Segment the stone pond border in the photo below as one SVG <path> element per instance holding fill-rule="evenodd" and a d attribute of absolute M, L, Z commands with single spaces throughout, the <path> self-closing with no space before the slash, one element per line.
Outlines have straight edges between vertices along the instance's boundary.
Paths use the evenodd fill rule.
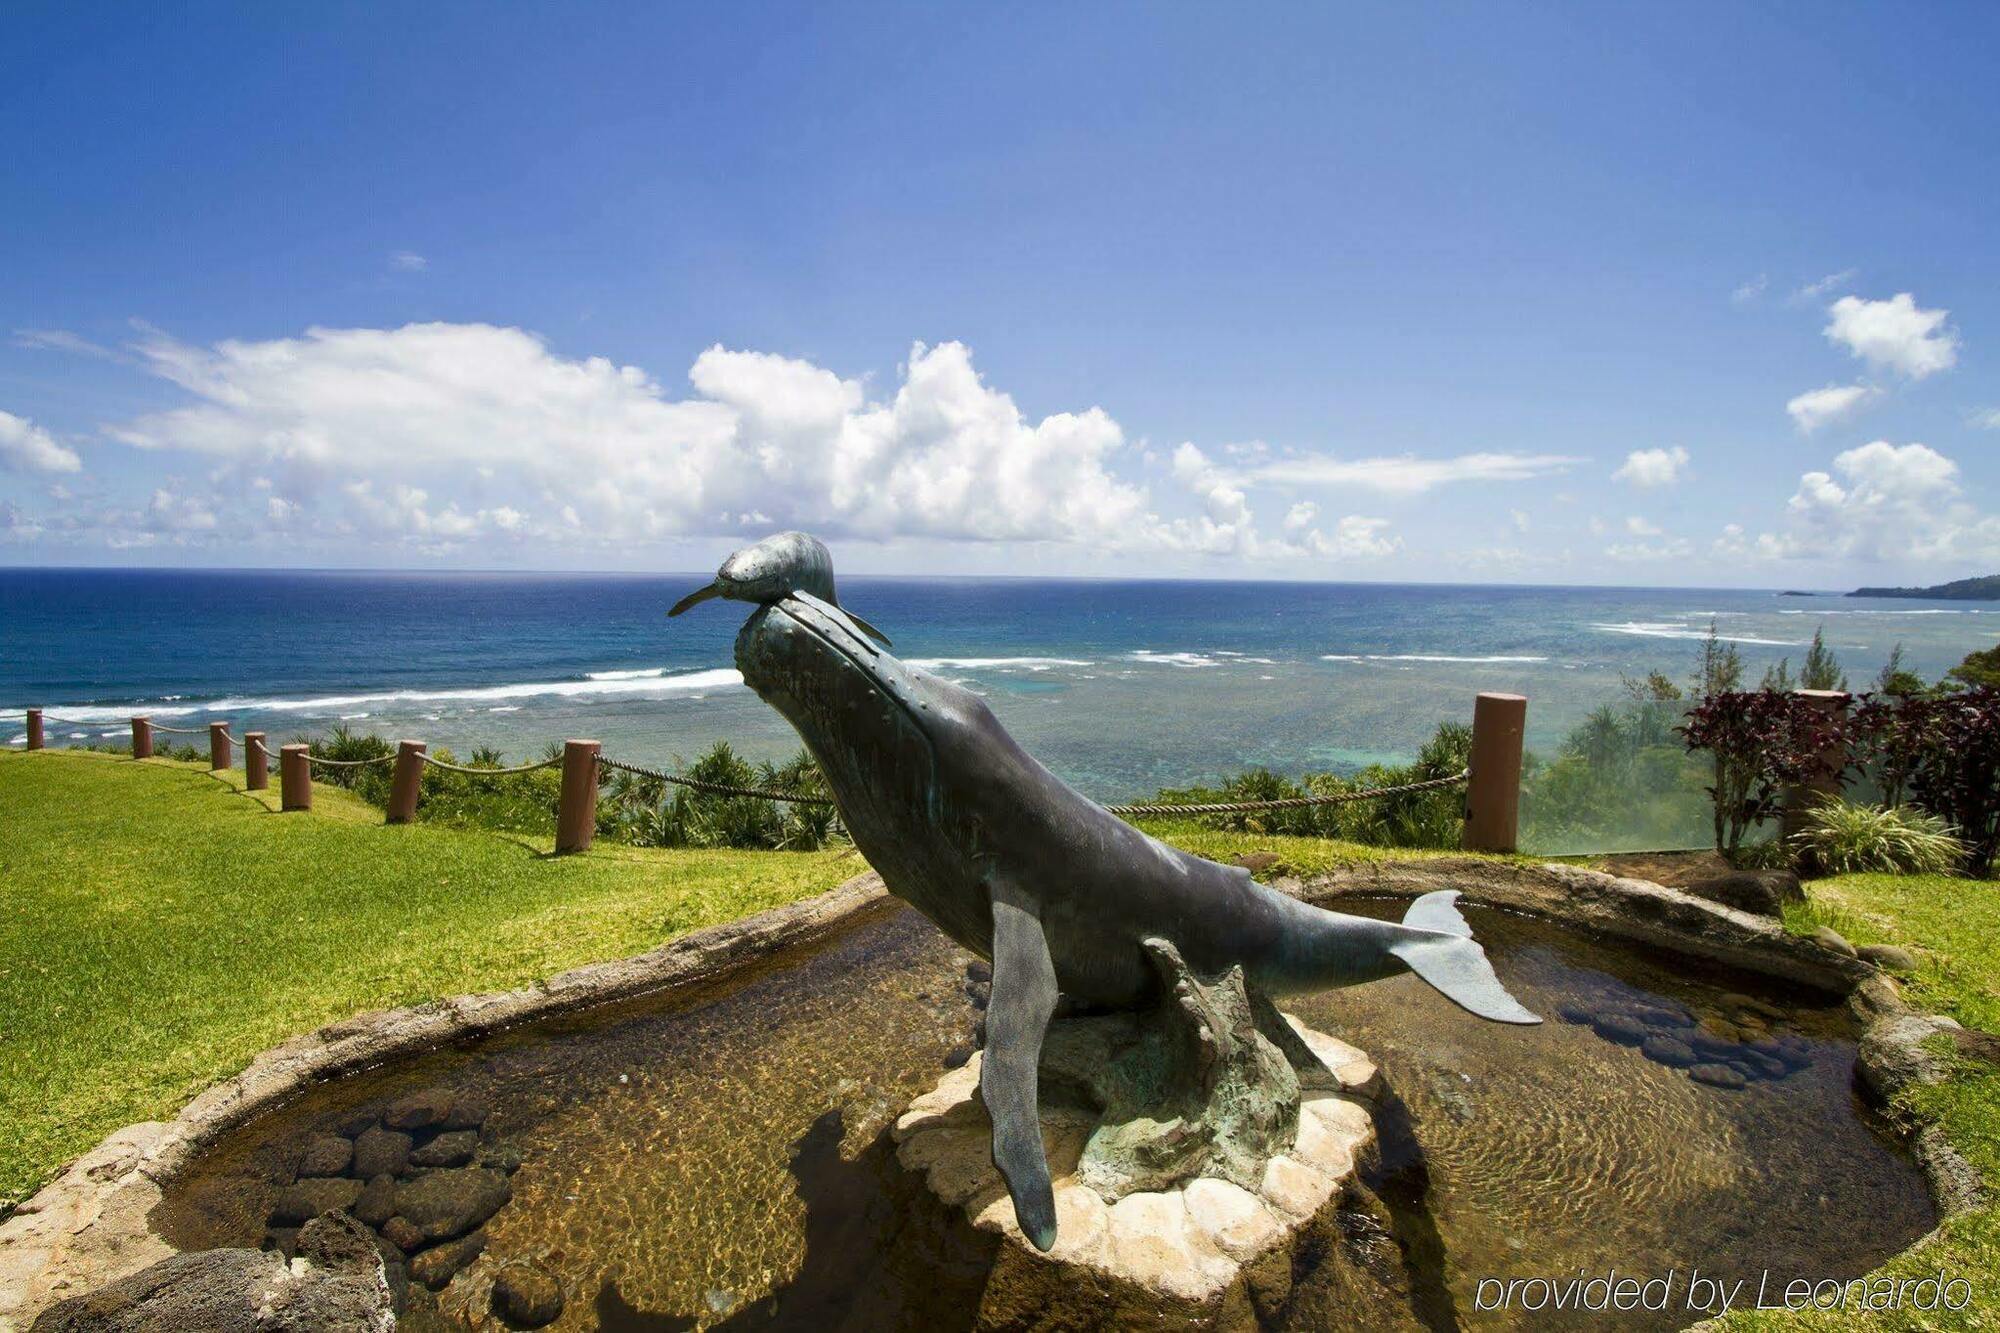
<path fill-rule="evenodd" d="M 170 1121 L 136 1123 L 113 1132 L 0 1222 L 0 1333 L 20 1333 L 49 1304 L 132 1273 L 178 1252 L 149 1228 L 149 1217 L 171 1180 L 217 1137 L 327 1080 L 530 1022 L 712 982 L 784 950 L 826 937 L 883 905 L 887 893 L 872 872 L 808 900 L 698 931 L 636 957 L 580 967 L 514 991 L 454 997 L 403 1009 L 360 1014 L 288 1040 L 255 1057 L 244 1071 L 201 1092 Z M 1869 1091 L 1885 1104 L 1904 1088 L 1944 1078 L 1946 1065 L 1924 1043 L 1957 1024 L 1908 1009 L 1893 981 L 1869 964 L 1760 917 L 1653 883 L 1560 864 L 1439 857 L 1362 863 L 1304 880 L 1280 879 L 1276 886 L 1321 904 L 1345 895 L 1412 896 L 1437 889 L 1458 888 L 1469 902 L 1524 913 L 1842 995 L 1863 1027 L 1858 1072 Z M 1985 1193 L 1977 1173 L 1931 1123 L 1906 1127 L 1943 1221 L 1984 1204 Z"/>

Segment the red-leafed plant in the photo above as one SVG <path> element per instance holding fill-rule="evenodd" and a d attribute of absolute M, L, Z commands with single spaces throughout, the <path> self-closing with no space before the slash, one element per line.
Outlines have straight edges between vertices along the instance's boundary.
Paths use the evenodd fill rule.
<path fill-rule="evenodd" d="M 1709 751 L 1714 763 L 1714 780 L 1707 790 L 1713 804 L 1715 849 L 1734 862 L 1746 832 L 1777 813 L 1785 788 L 1837 779 L 1844 769 L 1843 718 L 1788 693 L 1760 690 L 1714 692 L 1690 710 L 1679 730 L 1689 751 Z M 1840 763 L 1830 765 L 1825 757 L 1831 752 L 1843 755 Z"/>
<path fill-rule="evenodd" d="M 1967 848 L 1967 869 L 1980 877 L 1992 873 L 2000 840 L 2000 688 L 1984 686 L 1956 693 L 1906 700 L 1899 706 L 1897 732 L 1908 755 L 1906 782 L 1916 804 L 1950 823 Z"/>

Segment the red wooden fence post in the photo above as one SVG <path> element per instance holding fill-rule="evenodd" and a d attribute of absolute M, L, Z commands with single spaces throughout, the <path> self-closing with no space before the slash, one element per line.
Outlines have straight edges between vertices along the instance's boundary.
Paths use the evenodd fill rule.
<path fill-rule="evenodd" d="M 310 811 L 312 804 L 312 790 L 308 744 L 298 743 L 283 745 L 280 752 L 281 811 Z"/>
<path fill-rule="evenodd" d="M 43 709 L 31 708 L 26 711 L 27 734 L 26 739 L 26 749 L 31 751 L 44 749 Z"/>
<path fill-rule="evenodd" d="M 135 759 L 145 759 L 153 756 L 153 736 L 150 718 L 145 716 L 135 716 L 131 718 L 132 738 L 132 754 Z"/>
<path fill-rule="evenodd" d="M 260 791 L 268 788 L 267 753 L 264 746 L 265 732 L 245 732 L 244 744 L 245 791 Z"/>
<path fill-rule="evenodd" d="M 599 741 L 594 740 L 567 740 L 564 745 L 555 850 L 558 854 L 587 851 L 593 841 L 597 801 Z"/>
<path fill-rule="evenodd" d="M 229 724 L 225 721 L 209 723 L 209 741 L 211 770 L 218 771 L 229 769 L 232 763 L 231 741 L 228 732 Z"/>
<path fill-rule="evenodd" d="M 391 790 L 385 821 L 390 824 L 403 824 L 412 822 L 415 818 L 420 791 L 426 746 L 424 742 L 405 740 L 400 742 L 393 772 Z"/>
<path fill-rule="evenodd" d="M 1475 701 L 1466 815 L 1462 830 L 1462 845 L 1466 850 L 1504 853 L 1516 851 L 1526 702 L 1525 695 L 1480 692 Z"/>

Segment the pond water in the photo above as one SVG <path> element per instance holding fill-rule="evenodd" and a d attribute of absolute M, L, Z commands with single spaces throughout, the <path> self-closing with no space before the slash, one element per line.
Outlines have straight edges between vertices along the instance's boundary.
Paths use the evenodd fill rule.
<path fill-rule="evenodd" d="M 994 1244 L 937 1206 L 897 1166 L 885 1132 L 904 1105 L 971 1052 L 984 999 L 983 967 L 912 912 L 891 904 L 865 914 L 837 936 L 698 991 L 529 1027 L 326 1085 L 233 1133 L 175 1185 L 154 1221 L 181 1247 L 288 1244 L 303 1167 L 309 1198 L 344 1198 L 360 1187 L 345 1142 L 372 1135 L 363 1156 L 403 1153 L 509 1185 L 481 1233 L 492 1257 L 534 1259 L 567 1291 L 560 1329 L 965 1328 L 976 1310 Z M 1294 1013 L 1376 1056 L 1393 1091 L 1377 1112 L 1383 1152 L 1368 1174 L 1409 1250 L 1406 1276 L 1418 1314 L 1432 1327 L 1547 1327 L 1549 1314 L 1482 1309 L 1485 1279 L 1625 1275 L 1676 1283 L 1663 1328 L 1697 1321 L 1685 1304 L 1689 1276 L 1852 1277 L 1928 1231 L 1936 1217 L 1917 1168 L 1872 1125 L 1852 1092 L 1854 1033 L 1841 1004 L 1807 1004 L 1736 976 L 1493 911 L 1466 911 L 1510 989 L 1551 1021 L 1534 1030 L 1483 1024 L 1407 977 L 1293 1001 Z M 501 1326 L 459 1280 L 434 1296 L 416 1284 L 406 1327 Z M 1337 1327 L 1341 1312 L 1303 1273 L 1284 1327 Z M 1343 905 L 1398 916 L 1402 903 Z"/>

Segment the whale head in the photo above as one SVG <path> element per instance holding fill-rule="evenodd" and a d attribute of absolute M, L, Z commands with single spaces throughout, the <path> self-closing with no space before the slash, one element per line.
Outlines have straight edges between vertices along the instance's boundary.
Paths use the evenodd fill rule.
<path fill-rule="evenodd" d="M 800 593 L 838 610 L 831 555 L 824 543 L 809 534 L 794 531 L 776 534 L 732 553 L 721 566 L 714 581 L 683 598 L 670 609 L 669 616 L 676 616 L 705 601 L 721 598 L 768 606 Z M 860 617 L 845 613 L 857 626 L 886 645 L 890 641 Z"/>

